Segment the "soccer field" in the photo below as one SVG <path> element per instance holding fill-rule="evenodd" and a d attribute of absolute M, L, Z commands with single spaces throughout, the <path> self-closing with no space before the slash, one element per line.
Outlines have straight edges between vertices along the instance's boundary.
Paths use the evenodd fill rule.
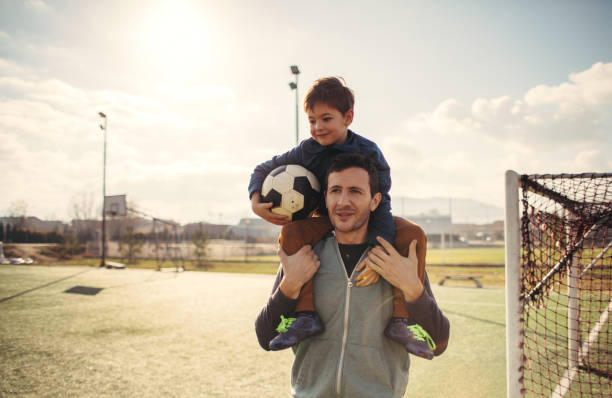
<path fill-rule="evenodd" d="M 269 294 L 274 277 L 270 275 L 234 274 L 197 272 L 169 273 L 146 270 L 111 270 L 88 267 L 1 266 L 0 272 L 0 396 L 21 396 L 44 397 L 71 396 L 131 397 L 135 396 L 270 397 L 288 396 L 290 371 L 292 351 L 265 352 L 257 344 L 253 324 L 257 313 Z M 451 323 L 451 337 L 447 352 L 432 361 L 412 358 L 407 397 L 505 397 L 505 338 L 503 289 L 434 286 L 435 296 Z M 64 291 L 78 285 L 104 289 L 96 295 L 69 294 Z"/>

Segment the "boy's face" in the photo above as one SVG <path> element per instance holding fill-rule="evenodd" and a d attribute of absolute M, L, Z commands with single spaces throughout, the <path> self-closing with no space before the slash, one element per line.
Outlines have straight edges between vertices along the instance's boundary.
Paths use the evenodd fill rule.
<path fill-rule="evenodd" d="M 340 145 L 344 143 L 347 137 L 347 130 L 353 119 L 353 109 L 349 110 L 343 115 L 339 110 L 321 102 L 316 102 L 312 109 L 307 110 L 310 127 L 310 132 L 313 139 L 323 146 L 328 146 L 334 144 Z"/>

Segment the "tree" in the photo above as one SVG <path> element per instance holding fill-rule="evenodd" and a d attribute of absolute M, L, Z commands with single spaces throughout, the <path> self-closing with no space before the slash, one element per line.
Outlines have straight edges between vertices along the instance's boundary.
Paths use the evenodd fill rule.
<path fill-rule="evenodd" d="M 29 206 L 25 200 L 16 200 L 11 203 L 9 207 L 8 212 L 9 217 L 13 218 L 14 228 L 26 228 L 27 215 Z"/>
<path fill-rule="evenodd" d="M 65 236 L 65 240 L 61 247 L 61 258 L 70 258 L 71 256 L 79 254 L 83 252 L 83 246 L 79 242 L 75 235 L 71 233 L 67 233 Z"/>
<path fill-rule="evenodd" d="M 206 261 L 206 254 L 207 238 L 203 230 L 200 222 L 199 228 L 194 234 L 192 238 L 192 243 L 194 244 L 195 248 L 193 252 L 193 260 L 195 267 L 199 268 L 208 269 L 209 265 Z"/>
<path fill-rule="evenodd" d="M 12 230 L 12 226 L 11 224 L 7 224 L 6 228 L 6 232 L 5 234 L 6 238 L 6 242 L 11 242 L 13 241 Z"/>
<path fill-rule="evenodd" d="M 4 241 L 5 237 L 4 232 L 4 226 L 3 222 L 0 222 L 0 242 Z"/>
<path fill-rule="evenodd" d="M 133 227 L 127 227 L 126 233 L 122 234 L 121 238 L 119 241 L 119 250 L 122 256 L 128 264 L 133 264 L 135 261 L 137 255 L 141 253 L 144 244 L 144 240 L 138 235 L 134 233 Z"/>
<path fill-rule="evenodd" d="M 72 197 L 70 205 L 72 214 L 74 218 L 82 220 L 87 220 L 96 218 L 94 210 L 94 191 L 84 192 L 77 194 Z"/>
<path fill-rule="evenodd" d="M 70 210 L 74 220 L 78 221 L 73 223 L 74 231 L 79 242 L 83 243 L 95 239 L 98 226 L 98 222 L 96 219 L 96 214 L 94 211 L 94 192 L 83 192 L 72 197 L 70 204 Z"/>

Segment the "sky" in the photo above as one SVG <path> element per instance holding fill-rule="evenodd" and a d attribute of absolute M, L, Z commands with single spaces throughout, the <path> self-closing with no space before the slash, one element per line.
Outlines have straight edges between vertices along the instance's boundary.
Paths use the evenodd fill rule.
<path fill-rule="evenodd" d="M 254 166 L 295 146 L 295 93 L 287 84 L 293 80 L 289 65 L 299 65 L 299 99 L 316 78 L 341 75 L 356 95 L 355 118 L 350 129 L 378 143 L 391 167 L 392 197 L 472 198 L 491 205 L 504 206 L 504 170 L 513 169 L 520 173 L 612 172 L 612 1 L 336 1 L 289 2 L 285 1 L 97 1 L 5 0 L 0 2 L 0 215 L 8 215 L 16 204 L 27 204 L 27 214 L 48 219 L 69 220 L 74 217 L 73 204 L 92 202 L 95 214 L 101 212 L 103 151 L 100 111 L 107 115 L 107 195 L 127 194 L 128 203 L 153 216 L 184 222 L 236 223 L 241 217 L 253 217 L 246 187 Z M 299 124 L 300 140 L 309 138 L 308 124 L 300 105 Z"/>

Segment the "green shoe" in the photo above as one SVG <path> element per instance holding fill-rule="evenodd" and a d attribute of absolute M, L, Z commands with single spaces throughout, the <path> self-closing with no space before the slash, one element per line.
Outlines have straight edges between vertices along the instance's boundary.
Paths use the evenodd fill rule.
<path fill-rule="evenodd" d="M 429 335 L 420 325 L 416 324 L 408 325 L 408 318 L 399 318 L 393 317 L 384 332 L 386 336 L 404 346 L 407 351 L 412 354 L 430 360 L 434 357 L 433 351 L 435 350 L 436 346 L 434 342 Z"/>

